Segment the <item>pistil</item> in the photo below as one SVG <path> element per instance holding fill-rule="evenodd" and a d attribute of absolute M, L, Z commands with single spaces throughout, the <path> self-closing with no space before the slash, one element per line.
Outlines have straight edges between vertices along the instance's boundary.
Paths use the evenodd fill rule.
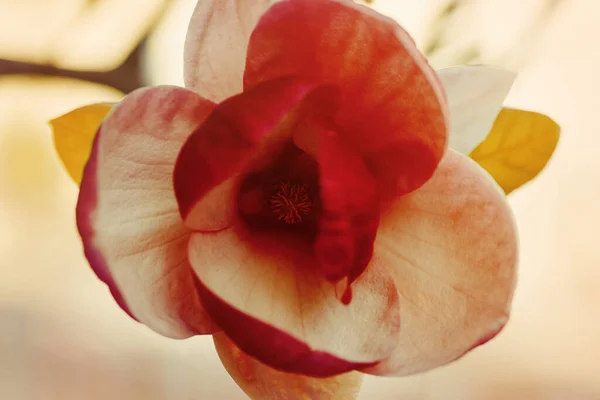
<path fill-rule="evenodd" d="M 300 183 L 294 183 L 288 181 L 281 183 L 276 193 L 269 200 L 270 206 L 277 219 L 288 224 L 297 224 L 302 222 L 304 218 L 308 216 L 312 209 L 313 205 L 309 195 L 307 185 Z"/>

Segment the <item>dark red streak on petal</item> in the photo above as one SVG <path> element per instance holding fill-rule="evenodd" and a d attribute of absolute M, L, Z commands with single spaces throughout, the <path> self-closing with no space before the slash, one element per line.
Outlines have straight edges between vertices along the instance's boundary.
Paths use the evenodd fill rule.
<path fill-rule="evenodd" d="M 92 149 L 92 152 L 84 171 L 84 176 L 89 178 L 83 179 L 76 209 L 77 221 L 77 226 L 80 236 L 88 240 L 83 240 L 84 253 L 92 269 L 100 280 L 106 284 L 118 305 L 132 318 L 137 321 L 137 319 L 130 311 L 121 293 L 116 284 L 100 251 L 92 245 L 94 234 L 91 219 L 97 204 L 97 185 L 95 181 L 97 174 L 97 153 L 98 149 L 97 142 L 101 134 L 101 129 L 98 129 Z"/>
<path fill-rule="evenodd" d="M 362 363 L 346 361 L 324 352 L 312 350 L 309 346 L 268 324 L 247 315 L 230 306 L 220 299 L 198 280 L 198 291 L 207 310 L 216 322 L 222 328 L 241 350 L 252 355 L 262 362 L 276 369 L 286 372 L 304 374 L 317 377 L 328 377 L 358 369 L 373 366 L 378 363 Z M 267 343 L 270 345 L 255 347 L 255 343 Z"/>

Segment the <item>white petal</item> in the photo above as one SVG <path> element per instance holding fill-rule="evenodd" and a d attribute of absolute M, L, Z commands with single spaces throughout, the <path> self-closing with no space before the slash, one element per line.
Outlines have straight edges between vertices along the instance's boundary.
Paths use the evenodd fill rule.
<path fill-rule="evenodd" d="M 515 73 L 501 68 L 482 65 L 476 66 L 464 66 L 447 68 L 437 71 L 439 77 L 446 92 L 450 112 L 451 128 L 449 140 L 449 147 L 463 154 L 468 154 L 478 146 L 487 136 L 509 92 L 516 77 Z"/>

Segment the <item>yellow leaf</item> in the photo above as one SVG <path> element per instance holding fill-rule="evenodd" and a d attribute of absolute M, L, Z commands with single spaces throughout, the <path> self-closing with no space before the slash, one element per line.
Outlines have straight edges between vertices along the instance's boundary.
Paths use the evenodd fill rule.
<path fill-rule="evenodd" d="M 81 182 L 83 171 L 89 157 L 96 132 L 100 124 L 110 111 L 113 104 L 109 103 L 104 103 L 85 106 L 74 110 L 49 122 L 53 131 L 53 136 L 55 148 L 60 158 L 71 177 L 78 184 Z"/>
<path fill-rule="evenodd" d="M 469 155 L 494 178 L 507 194 L 528 182 L 541 172 L 552 155 L 556 147 L 560 133 L 560 127 L 549 117 L 538 113 L 514 109 L 504 108 L 500 113 L 493 126 L 487 138 Z"/>

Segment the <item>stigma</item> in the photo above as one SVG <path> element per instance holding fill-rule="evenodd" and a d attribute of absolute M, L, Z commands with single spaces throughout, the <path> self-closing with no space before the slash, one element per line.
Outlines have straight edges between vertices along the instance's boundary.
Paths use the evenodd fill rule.
<path fill-rule="evenodd" d="M 276 193 L 269 200 L 271 210 L 279 221 L 282 221 L 288 224 L 294 224 L 301 223 L 311 212 L 313 205 L 309 195 L 307 185 L 300 183 L 292 183 L 288 181 L 280 184 L 277 189 Z"/>

